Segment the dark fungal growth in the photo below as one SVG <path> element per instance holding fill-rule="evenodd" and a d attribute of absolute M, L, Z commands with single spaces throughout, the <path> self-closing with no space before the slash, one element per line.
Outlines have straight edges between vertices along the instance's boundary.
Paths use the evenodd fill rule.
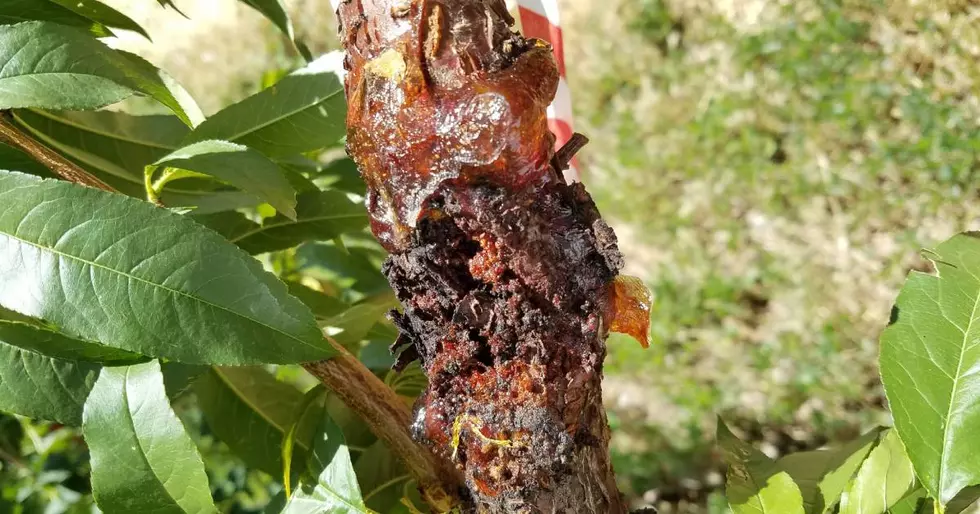
<path fill-rule="evenodd" d="M 645 337 L 649 300 L 643 287 L 617 275 L 623 264 L 613 233 L 581 184 L 566 185 L 560 173 L 574 151 L 554 152 L 545 112 L 557 89 L 558 72 L 549 46 L 516 34 L 502 0 L 348 0 L 338 9 L 347 57 L 348 149 L 367 183 L 372 230 L 391 255 L 383 268 L 405 311 L 391 316 L 402 333 L 392 349 L 399 352 L 398 367 L 419 358 L 431 384 L 416 406 L 413 435 L 464 473 L 468 512 L 625 512 L 607 455 L 609 432 L 601 400 L 602 362 L 609 328 Z"/>

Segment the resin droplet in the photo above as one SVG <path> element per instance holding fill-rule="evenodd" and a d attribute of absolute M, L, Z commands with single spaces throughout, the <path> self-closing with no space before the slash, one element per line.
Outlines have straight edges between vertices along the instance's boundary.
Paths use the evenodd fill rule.
<path fill-rule="evenodd" d="M 628 276 L 618 275 L 613 282 L 607 319 L 611 332 L 626 334 L 637 340 L 644 348 L 648 348 L 649 342 L 650 311 L 653 301 L 652 293 L 639 278 Z"/>

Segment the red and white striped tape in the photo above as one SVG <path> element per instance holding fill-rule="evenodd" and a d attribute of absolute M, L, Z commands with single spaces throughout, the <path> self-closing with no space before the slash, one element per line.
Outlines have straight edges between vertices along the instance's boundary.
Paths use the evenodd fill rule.
<path fill-rule="evenodd" d="M 559 84 L 556 98 L 548 109 L 549 128 L 556 135 L 556 150 L 568 142 L 573 134 L 573 116 L 570 90 L 568 85 L 565 65 L 563 41 L 558 4 L 558 0 L 517 0 L 519 15 L 524 35 L 546 41 L 552 45 L 560 74 Z M 568 182 L 578 181 L 580 177 L 574 159 L 571 168 L 565 171 L 565 177 Z M 343 0 L 331 0 L 335 12 Z"/>
<path fill-rule="evenodd" d="M 556 150 L 569 141 L 573 134 L 573 116 L 570 89 L 567 82 L 562 31 L 557 0 L 518 0 L 518 10 L 523 33 L 527 37 L 537 38 L 548 42 L 552 45 L 559 71 L 559 84 L 556 97 L 548 109 L 549 127 L 556 137 Z M 565 177 L 568 182 L 579 181 L 580 177 L 574 160 L 570 169 L 565 171 Z"/>

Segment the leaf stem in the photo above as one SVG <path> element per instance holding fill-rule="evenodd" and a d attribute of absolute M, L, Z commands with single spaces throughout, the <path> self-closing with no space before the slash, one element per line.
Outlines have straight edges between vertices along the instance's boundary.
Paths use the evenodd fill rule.
<path fill-rule="evenodd" d="M 407 406 L 392 389 L 388 387 L 349 352 L 331 338 L 327 338 L 339 354 L 330 360 L 305 364 L 304 368 L 337 394 L 340 399 L 366 422 L 371 430 L 402 460 L 408 470 L 418 483 L 424 499 L 438 512 L 447 512 L 461 503 L 457 493 L 463 481 L 457 471 L 412 439 L 409 429 L 412 423 L 411 414 Z"/>
<path fill-rule="evenodd" d="M 25 133 L 7 119 L 6 113 L 0 116 L 0 141 L 4 142 L 23 151 L 48 168 L 58 176 L 68 181 L 115 193 L 115 189 L 87 171 L 81 168 Z"/>
<path fill-rule="evenodd" d="M 162 203 L 159 197 L 158 190 L 159 192 L 158 185 L 152 180 L 157 167 L 152 165 L 149 165 L 144 168 L 144 184 L 147 200 L 155 205 L 162 206 Z"/>

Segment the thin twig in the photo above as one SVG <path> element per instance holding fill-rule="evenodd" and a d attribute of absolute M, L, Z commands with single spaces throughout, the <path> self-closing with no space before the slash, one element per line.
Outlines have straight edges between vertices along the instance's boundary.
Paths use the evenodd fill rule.
<path fill-rule="evenodd" d="M 566 144 L 556 152 L 551 163 L 557 171 L 562 171 L 568 169 L 573 158 L 589 141 L 588 137 L 580 133 L 575 132 Z"/>
<path fill-rule="evenodd" d="M 117 191 L 112 187 L 97 177 L 67 160 L 62 156 L 23 132 L 9 121 L 5 116 L 0 116 L 0 140 L 25 152 L 59 176 L 68 181 L 111 192 Z"/>
<path fill-rule="evenodd" d="M 345 404 L 359 415 L 379 438 L 399 457 L 418 484 L 425 500 L 439 512 L 447 512 L 454 506 L 459 504 L 457 489 L 462 482 L 457 471 L 433 455 L 430 451 L 413 440 L 410 433 L 411 414 L 409 409 L 392 389 L 387 386 L 344 348 L 328 338 L 339 354 L 330 360 L 305 364 L 304 368 L 337 394 Z"/>

